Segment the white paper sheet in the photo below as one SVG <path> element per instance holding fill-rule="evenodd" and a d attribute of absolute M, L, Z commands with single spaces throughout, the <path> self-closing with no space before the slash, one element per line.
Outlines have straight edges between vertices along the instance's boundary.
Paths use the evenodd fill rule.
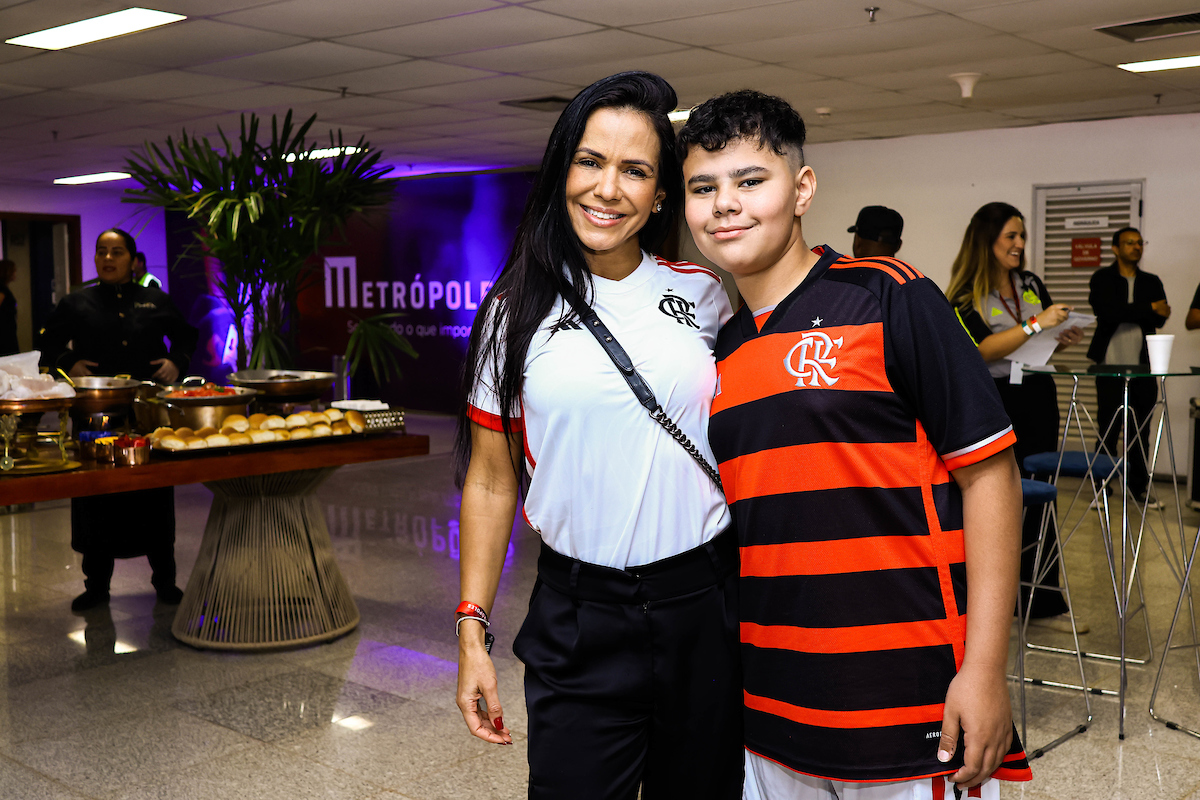
<path fill-rule="evenodd" d="M 1059 344 L 1056 338 L 1061 331 L 1074 327 L 1082 328 L 1095 323 L 1097 317 L 1072 311 L 1064 322 L 1052 328 L 1046 328 L 1030 337 L 1016 350 L 1007 357 L 1012 361 L 1033 366 L 1039 366 L 1047 364 Z"/>

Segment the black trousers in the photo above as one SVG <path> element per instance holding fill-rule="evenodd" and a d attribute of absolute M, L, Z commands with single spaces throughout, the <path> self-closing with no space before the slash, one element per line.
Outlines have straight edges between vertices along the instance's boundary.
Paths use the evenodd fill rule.
<path fill-rule="evenodd" d="M 1132 410 L 1132 419 L 1118 419 L 1124 401 L 1123 378 L 1112 376 L 1096 376 L 1098 410 L 1098 425 L 1102 436 L 1107 429 L 1109 434 L 1101 440 L 1115 459 L 1120 457 L 1122 440 L 1122 423 L 1128 424 L 1129 434 L 1129 450 L 1127 464 L 1129 489 L 1136 497 L 1141 495 L 1148 489 L 1149 477 L 1145 457 L 1149 453 L 1151 434 L 1149 420 L 1158 397 L 1157 381 L 1153 378 L 1134 378 L 1129 380 L 1129 405 Z"/>
<path fill-rule="evenodd" d="M 996 378 L 996 385 L 1017 437 L 1014 453 L 1023 478 L 1033 477 L 1024 467 L 1024 459 L 1031 454 L 1057 451 L 1060 419 L 1055 382 L 1050 375 L 1027 375 L 1021 384 L 1010 384 L 1007 378 Z M 1020 578 L 1023 583 L 1032 582 L 1037 571 L 1035 561 L 1043 508 L 1035 506 L 1027 509 L 1022 530 L 1022 548 Z M 1051 590 L 1034 592 L 1030 615 L 1036 618 L 1054 616 L 1067 612 L 1067 605 L 1061 593 Z M 1043 545 L 1042 564 L 1046 565 L 1041 584 L 1053 587 L 1060 586 L 1060 566 L 1057 560 L 1057 531 L 1051 528 Z M 1022 586 L 1020 593 L 1022 607 L 1029 603 L 1030 590 Z"/>
<path fill-rule="evenodd" d="M 635 800 L 640 785 L 644 800 L 674 799 L 741 800 L 743 768 L 742 697 L 737 606 L 737 534 L 730 528 L 703 547 L 645 566 L 618 570 L 569 559 L 543 545 L 528 615 L 514 643 L 514 652 L 526 665 L 525 688 L 529 719 L 529 797 L 534 800 Z"/>

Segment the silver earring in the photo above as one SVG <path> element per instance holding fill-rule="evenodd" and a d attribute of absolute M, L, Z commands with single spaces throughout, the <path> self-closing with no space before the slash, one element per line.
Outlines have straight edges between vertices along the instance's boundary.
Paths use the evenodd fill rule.
<path fill-rule="evenodd" d="M 661 203 L 657 203 L 655 207 L 655 212 L 661 212 L 662 210 L 662 205 Z"/>

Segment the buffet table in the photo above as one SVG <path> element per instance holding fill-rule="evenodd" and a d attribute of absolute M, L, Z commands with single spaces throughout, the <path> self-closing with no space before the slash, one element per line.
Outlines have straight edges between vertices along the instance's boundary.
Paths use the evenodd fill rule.
<path fill-rule="evenodd" d="M 129 467 L 89 464 L 75 471 L 0 478 L 0 505 L 33 502 L 203 482 L 215 493 L 198 556 L 172 628 L 175 638 L 197 647 L 233 650 L 251 650 L 304 645 L 335 639 L 358 625 L 359 613 L 334 558 L 325 521 L 315 496 L 315 490 L 338 466 L 428 454 L 429 438 L 396 433 L 320 439 L 315 443 L 248 446 L 218 453 L 156 454 L 148 465 Z"/>

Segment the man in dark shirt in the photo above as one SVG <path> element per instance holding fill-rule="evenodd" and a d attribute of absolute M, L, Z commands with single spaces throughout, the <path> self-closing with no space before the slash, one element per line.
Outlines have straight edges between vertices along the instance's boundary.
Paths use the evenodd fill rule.
<path fill-rule="evenodd" d="M 1200 284 L 1197 289 L 1187 316 L 1185 320 L 1185 327 L 1189 330 L 1200 328 Z"/>
<path fill-rule="evenodd" d="M 865 258 L 875 256 L 894 257 L 902 245 L 903 218 L 898 212 L 883 206 L 868 206 L 861 209 L 857 217 L 855 225 L 846 230 L 855 234 L 852 244 L 852 252 L 855 258 Z"/>
<path fill-rule="evenodd" d="M 1139 268 L 1145 242 L 1136 228 L 1126 227 L 1114 233 L 1112 245 L 1116 260 L 1108 267 L 1097 269 L 1089 281 L 1089 303 L 1097 317 L 1097 328 L 1087 355 L 1099 365 L 1148 365 L 1149 359 L 1145 338 L 1166 323 L 1170 313 L 1161 279 Z M 1129 431 L 1128 476 L 1129 488 L 1136 498 L 1154 508 L 1161 508 L 1161 504 L 1147 494 L 1149 479 L 1145 461 L 1149 448 L 1151 415 L 1157 400 L 1157 381 L 1153 378 L 1129 379 L 1129 404 L 1133 416 L 1125 418 Z M 1101 431 L 1101 443 L 1112 455 L 1119 456 L 1122 438 L 1121 423 L 1117 418 L 1124 401 L 1124 378 L 1113 376 L 1097 376 L 1098 423 Z"/>
<path fill-rule="evenodd" d="M 17 303 L 10 286 L 15 277 L 16 266 L 13 261 L 6 259 L 0 261 L 0 356 L 16 354 L 20 351 L 17 333 Z"/>

